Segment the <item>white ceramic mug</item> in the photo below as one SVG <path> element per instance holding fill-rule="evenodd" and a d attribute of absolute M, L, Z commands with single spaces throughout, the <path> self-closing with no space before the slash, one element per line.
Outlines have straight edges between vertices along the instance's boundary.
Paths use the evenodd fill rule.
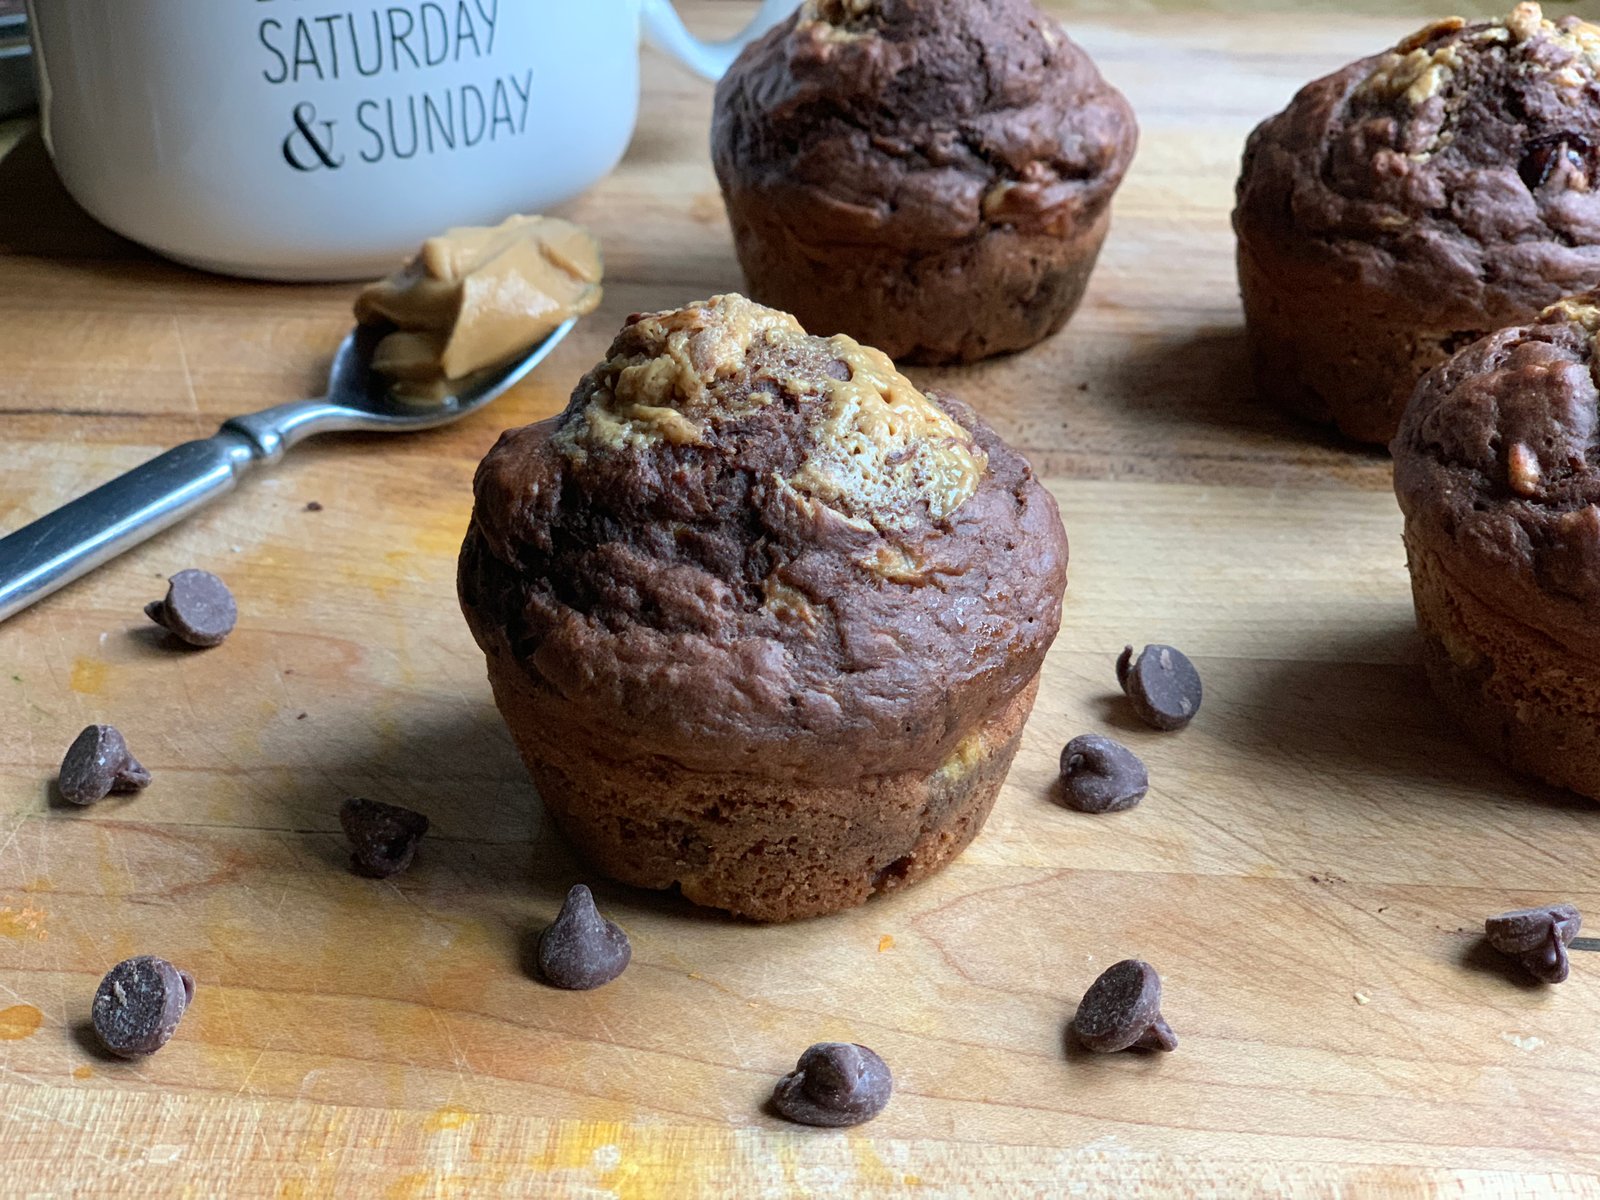
<path fill-rule="evenodd" d="M 641 26 L 652 42 L 707 78 L 719 76 L 743 45 L 792 11 L 799 0 L 765 0 L 750 27 L 732 41 L 707 45 L 690 36 L 667 0 L 29 0 L 45 143 L 68 190 L 89 213 L 114 230 L 176 260 L 223 273 L 287 280 L 363 278 L 383 274 L 426 237 L 452 225 L 496 222 L 514 211 L 541 211 L 581 193 L 615 167 L 631 138 L 639 103 L 638 43 Z"/>

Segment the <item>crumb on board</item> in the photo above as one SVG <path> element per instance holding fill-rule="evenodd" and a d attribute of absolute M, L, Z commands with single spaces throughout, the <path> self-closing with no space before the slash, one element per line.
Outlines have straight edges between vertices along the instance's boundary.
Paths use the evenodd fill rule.
<path fill-rule="evenodd" d="M 1356 1003 L 1363 1006 L 1370 1003 L 1370 997 L 1363 992 L 1357 991 L 1352 995 Z"/>
<path fill-rule="evenodd" d="M 894 939 L 892 935 L 884 934 L 879 937 L 877 948 L 880 953 L 885 952 L 894 946 Z"/>

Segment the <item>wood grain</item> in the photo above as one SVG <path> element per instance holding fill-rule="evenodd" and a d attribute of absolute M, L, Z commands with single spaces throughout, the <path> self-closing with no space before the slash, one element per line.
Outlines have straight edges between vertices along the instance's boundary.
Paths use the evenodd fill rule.
<path fill-rule="evenodd" d="M 495 713 L 451 586 L 473 466 L 501 428 L 553 413 L 628 311 L 673 305 L 740 284 L 704 146 L 710 89 L 651 57 L 639 136 L 619 172 L 569 210 L 603 235 L 610 272 L 606 303 L 533 377 L 489 411 L 436 434 L 312 444 L 208 512 L 0 629 L 0 1190 L 37 1195 L 339 1196 L 1252 1196 L 1600 1195 L 1600 1053 L 1593 1034 L 1600 975 L 1583 954 L 1561 988 L 1525 987 L 1478 947 L 1481 917 L 1517 903 L 1564 898 L 1600 912 L 1594 806 L 1514 779 L 1468 749 L 1426 698 L 1386 462 L 1266 414 L 1247 395 L 1226 215 L 1242 137 L 1307 78 L 1396 38 L 1412 17 L 1323 16 L 1339 4 L 1255 16 L 1162 0 L 1172 20 L 1078 6 L 1072 28 L 1139 108 L 1145 138 L 1087 307 L 1064 334 L 1026 356 L 919 377 L 964 394 L 1031 455 L 1060 498 L 1074 548 L 1066 619 L 1023 750 L 989 827 L 962 860 L 927 884 L 836 918 L 766 930 L 717 919 L 665 898 L 599 886 L 600 902 L 633 936 L 634 966 L 596 994 L 556 994 L 526 977 L 528 940 L 585 870 L 547 827 Z M 166 264 L 90 225 L 55 186 L 35 133 L 0 160 L 0 528 L 10 528 L 171 443 L 312 388 L 348 317 L 351 287 L 265 287 L 210 278 Z M 760 1111 L 773 1079 L 822 1038 L 870 1043 L 895 1068 L 896 1100 L 872 1126 L 846 1133 L 793 1131 Z M 165 953 L 200 978 L 197 1003 L 166 1051 L 136 1065 L 102 1060 L 83 1031 L 95 982 L 121 956 Z M 1086 1058 L 1063 1038 L 1077 996 L 1101 968 L 1130 954 L 1158 964 L 1181 1047 L 1172 1056 Z M 1181 644 L 1206 676 L 1203 716 L 1181 736 L 1135 730 L 1113 694 L 1112 659 L 1126 640 Z M 1140 809 L 1107 819 L 1067 813 L 1049 795 L 1060 745 L 1083 730 L 1111 730 L 1148 759 L 1154 787 Z M 79 812 L 51 806 L 47 787 L 70 736 L 91 720 L 113 720 L 157 778 L 147 793 Z M 347 873 L 335 809 L 350 792 L 422 807 L 436 822 L 415 869 L 384 884 Z M 167 573 L 192 564 L 219 571 L 240 595 L 241 628 L 216 652 L 175 652 L 139 616 Z M 739 6 L 704 0 L 686 7 L 703 30 L 736 25 Z"/>

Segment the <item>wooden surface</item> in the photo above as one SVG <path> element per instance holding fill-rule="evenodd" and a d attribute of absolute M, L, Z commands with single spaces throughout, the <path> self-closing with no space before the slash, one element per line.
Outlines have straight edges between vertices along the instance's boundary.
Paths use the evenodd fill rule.
<path fill-rule="evenodd" d="M 471 469 L 501 428 L 553 413 L 629 311 L 665 307 L 740 285 L 704 145 L 710 90 L 651 57 L 644 120 L 623 168 L 570 212 L 603 235 L 610 269 L 606 303 L 523 387 L 455 429 L 403 439 L 349 438 L 306 447 L 217 507 L 0 629 L 0 1193 L 48 1196 L 967 1196 L 1600 1194 L 1600 963 L 1583 954 L 1561 988 L 1524 987 L 1477 947 L 1486 912 L 1563 898 L 1600 914 L 1594 806 L 1516 781 L 1466 747 L 1429 702 L 1419 670 L 1388 464 L 1262 412 L 1245 383 L 1226 211 L 1243 135 L 1306 79 L 1396 37 L 1410 18 L 1206 15 L 1081 17 L 1072 28 L 1139 108 L 1144 140 L 1086 308 L 1062 337 L 1018 358 L 920 377 L 964 394 L 1032 458 L 1060 497 L 1073 548 L 1065 622 L 1023 750 L 988 828 L 962 860 L 927 884 L 840 917 L 773 929 L 738 925 L 650 895 L 598 885 L 602 905 L 632 934 L 635 961 L 620 981 L 594 994 L 560 994 L 527 978 L 527 941 L 585 870 L 550 829 L 501 728 L 452 591 L 453 556 L 467 518 Z M 0 529 L 8 529 L 175 441 L 209 433 L 221 418 L 307 393 L 346 323 L 352 288 L 243 285 L 174 268 L 92 228 L 54 188 L 35 133 L 26 131 L 0 166 Z M 760 1112 L 772 1080 L 817 1039 L 861 1040 L 891 1062 L 899 1086 L 887 1112 L 857 1132 L 795 1131 Z M 199 977 L 197 1001 L 167 1050 L 135 1065 L 98 1058 L 83 1030 L 98 976 L 124 955 L 166 954 Z M 1081 990 L 1108 963 L 1133 954 L 1158 964 L 1181 1048 L 1170 1056 L 1084 1057 L 1062 1035 Z M 1112 692 L 1116 650 L 1143 640 L 1171 640 L 1197 659 L 1208 688 L 1202 717 L 1181 736 L 1132 730 Z M 1141 808 L 1112 818 L 1073 815 L 1048 797 L 1060 745 L 1088 729 L 1122 735 L 1148 760 L 1154 787 Z M 66 743 L 88 721 L 114 721 L 156 777 L 147 793 L 79 812 L 50 806 L 48 786 Z M 244 613 L 236 635 L 213 653 L 175 653 L 139 615 L 167 573 L 193 564 L 227 577 Z M 415 869 L 385 884 L 349 875 L 335 813 L 350 792 L 417 806 L 436 823 Z M 700 28 L 728 27 L 738 8 L 701 0 Z"/>

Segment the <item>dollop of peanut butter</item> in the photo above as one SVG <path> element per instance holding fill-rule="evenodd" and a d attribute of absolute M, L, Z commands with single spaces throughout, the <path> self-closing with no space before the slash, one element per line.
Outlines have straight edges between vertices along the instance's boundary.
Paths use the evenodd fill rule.
<path fill-rule="evenodd" d="M 415 257 L 396 272 L 364 288 L 355 304 L 356 317 L 362 324 L 391 323 L 396 330 L 381 340 L 374 353 L 373 368 L 391 380 L 398 395 L 431 400 L 450 394 L 451 382 L 519 356 L 569 318 L 592 312 L 601 300 L 602 259 L 596 238 L 578 225 L 555 218 L 516 215 L 495 227 L 457 227 L 426 241 Z"/>
<path fill-rule="evenodd" d="M 730 293 L 676 310 L 637 317 L 619 343 L 626 346 L 587 377 L 589 390 L 552 442 L 570 460 L 580 461 L 593 451 L 639 448 L 664 442 L 681 445 L 703 442 L 709 422 L 734 421 L 776 401 L 782 393 L 812 399 L 807 454 L 784 484 L 860 525 L 882 531 L 909 527 L 920 508 L 935 521 L 943 520 L 977 491 L 989 462 L 967 431 L 898 372 L 889 357 L 842 334 L 826 339 L 811 338 L 792 316 Z M 775 389 L 727 386 L 759 341 L 779 353 L 764 355 L 768 362 L 802 361 L 805 344 L 825 345 L 841 376 L 769 368 Z M 914 573 L 914 563 L 883 563 L 886 575 Z"/>

